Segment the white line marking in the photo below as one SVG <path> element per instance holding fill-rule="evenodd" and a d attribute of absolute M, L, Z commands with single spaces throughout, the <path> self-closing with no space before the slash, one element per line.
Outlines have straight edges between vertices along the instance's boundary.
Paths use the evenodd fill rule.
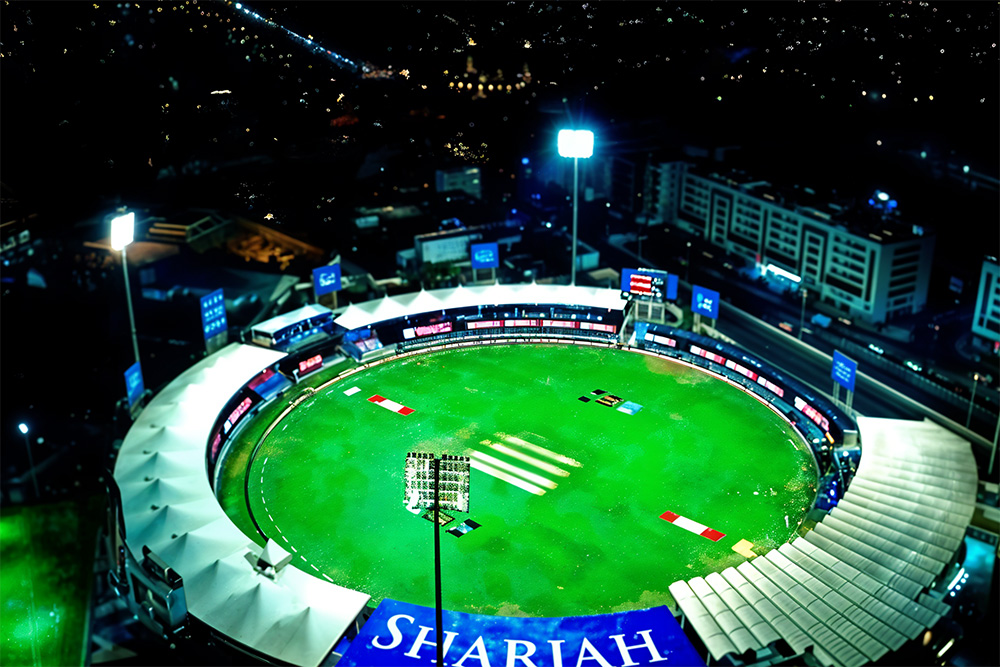
<path fill-rule="evenodd" d="M 491 443 L 490 447 L 497 451 L 530 464 L 545 471 L 558 476 L 565 477 L 569 476 L 569 472 L 558 467 L 536 458 L 519 452 L 499 443 Z"/>
<path fill-rule="evenodd" d="M 569 457 L 562 455 L 550 450 L 517 437 L 500 433 L 499 435 L 507 442 L 514 445 L 528 450 L 557 462 L 576 467 L 582 467 L 581 463 Z"/>
<path fill-rule="evenodd" d="M 508 474 L 489 465 L 476 460 L 470 461 L 470 467 L 481 471 L 485 473 L 514 485 L 535 495 L 545 495 L 545 490 L 535 485 L 521 479 Z"/>
<path fill-rule="evenodd" d="M 322 574 L 322 576 L 330 582 L 333 583 L 333 581 L 330 577 L 325 574 Z"/>
<path fill-rule="evenodd" d="M 672 522 L 675 525 L 694 533 L 699 534 L 708 529 L 708 527 L 702 524 L 698 523 L 683 516 L 680 516 Z"/>
<path fill-rule="evenodd" d="M 533 483 L 551 489 L 557 488 L 557 483 L 534 473 L 524 470 L 504 461 L 477 451 L 473 451 L 470 456 L 472 458 L 512 473 Z"/>
<path fill-rule="evenodd" d="M 345 396 L 351 396 L 361 391 L 359 387 L 355 386 L 348 389 L 343 392 Z"/>

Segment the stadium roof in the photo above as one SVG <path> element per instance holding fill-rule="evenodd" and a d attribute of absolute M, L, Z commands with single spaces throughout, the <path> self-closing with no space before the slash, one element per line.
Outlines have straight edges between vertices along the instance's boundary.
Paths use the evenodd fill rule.
<path fill-rule="evenodd" d="M 183 372 L 150 402 L 127 433 L 113 475 L 121 490 L 123 518 L 127 530 L 126 544 L 137 561 L 141 562 L 145 545 L 182 578 L 188 613 L 216 630 L 279 663 L 308 666 L 319 665 L 366 606 L 370 596 L 329 583 L 290 565 L 273 578 L 257 573 L 246 557 L 259 555 L 259 549 L 235 526 L 222 509 L 211 488 L 206 467 L 207 438 L 228 400 L 259 371 L 283 357 L 284 353 L 234 343 Z"/>
<path fill-rule="evenodd" d="M 528 284 L 472 286 L 419 292 L 350 305 L 334 322 L 349 330 L 356 329 L 384 321 L 431 311 L 485 305 L 544 304 L 572 304 L 621 311 L 625 304 L 618 289 L 613 289 L 560 285 L 542 285 L 532 283 Z"/>

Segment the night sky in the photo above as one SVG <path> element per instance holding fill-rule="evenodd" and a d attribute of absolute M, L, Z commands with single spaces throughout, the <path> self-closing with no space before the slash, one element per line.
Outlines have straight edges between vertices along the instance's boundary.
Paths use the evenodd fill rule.
<path fill-rule="evenodd" d="M 597 128 L 599 150 L 641 149 L 641 138 L 620 130 L 623 122 L 641 120 L 670 136 L 741 145 L 793 173 L 825 179 L 848 178 L 852 164 L 910 149 L 955 155 L 988 174 L 997 174 L 998 64 L 997 4 L 986 2 L 835 2 L 413 3 L 379 2 L 236 3 L 234 2 L 4 2 L 2 22 L 2 180 L 23 200 L 51 201 L 53 189 L 73 195 L 58 202 L 68 207 L 100 207 L 123 196 L 194 198 L 204 204 L 247 205 L 252 195 L 280 200 L 281 174 L 285 169 L 327 174 L 324 196 L 346 202 L 362 155 L 385 146 L 401 149 L 432 169 L 446 161 L 506 163 L 543 148 L 551 129 L 569 117 Z M 532 81 L 522 89 L 483 97 L 447 88 L 466 68 L 470 55 L 478 75 L 517 85 L 527 67 Z M 221 183 L 200 176 L 237 166 L 241 175 Z M 285 202 L 287 220 L 303 217 Z M 343 60 L 370 70 L 367 78 Z"/>

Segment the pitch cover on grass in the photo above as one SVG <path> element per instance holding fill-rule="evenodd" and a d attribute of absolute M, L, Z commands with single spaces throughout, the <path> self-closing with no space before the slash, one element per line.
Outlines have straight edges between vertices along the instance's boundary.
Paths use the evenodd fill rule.
<path fill-rule="evenodd" d="M 444 662 L 453 667 L 479 667 L 523 664 L 538 667 L 558 667 L 584 664 L 620 666 L 659 664 L 677 666 L 705 666 L 667 607 L 654 608 L 601 615 L 545 618 L 502 617 L 443 611 Z M 436 657 L 435 609 L 387 599 L 378 606 L 338 663 L 338 667 L 401 667 L 431 664 Z"/>

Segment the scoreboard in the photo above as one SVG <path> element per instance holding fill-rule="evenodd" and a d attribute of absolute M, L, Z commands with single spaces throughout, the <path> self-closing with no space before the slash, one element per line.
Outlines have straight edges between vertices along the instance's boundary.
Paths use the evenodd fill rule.
<path fill-rule="evenodd" d="M 639 297 L 646 297 L 658 301 L 676 298 L 677 284 L 676 276 L 670 276 L 667 272 L 653 269 L 636 269 L 624 268 L 621 275 L 621 284 L 622 298 Z"/>

